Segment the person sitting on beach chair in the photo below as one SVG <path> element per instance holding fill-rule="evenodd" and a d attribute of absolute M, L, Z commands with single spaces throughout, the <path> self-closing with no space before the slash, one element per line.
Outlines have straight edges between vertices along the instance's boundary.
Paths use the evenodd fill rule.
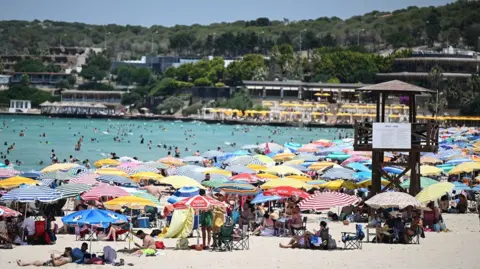
<path fill-rule="evenodd" d="M 130 224 L 128 223 L 126 223 L 122 225 L 117 225 L 111 224 L 108 228 L 108 232 L 105 238 L 106 240 L 113 241 L 117 241 L 119 235 L 121 235 L 129 232 L 130 230 Z"/>
<path fill-rule="evenodd" d="M 27 266 L 38 266 L 36 267 L 45 266 L 49 266 L 47 267 L 53 266 L 58 267 L 72 262 L 72 248 L 68 247 L 66 247 L 64 253 L 64 254 L 59 257 L 55 257 L 54 253 L 53 255 L 52 253 L 51 258 L 52 259 L 45 261 L 44 261 L 22 262 L 21 260 L 17 260 L 17 265 L 22 267 Z"/>

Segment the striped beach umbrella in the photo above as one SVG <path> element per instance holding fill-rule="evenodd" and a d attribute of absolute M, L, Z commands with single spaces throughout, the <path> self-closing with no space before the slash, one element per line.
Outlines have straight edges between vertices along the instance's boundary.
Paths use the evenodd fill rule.
<path fill-rule="evenodd" d="M 249 168 L 245 166 L 239 165 L 232 165 L 234 166 L 229 166 L 225 168 L 225 170 L 236 173 L 240 174 L 243 173 L 250 174 L 254 174 L 256 171 L 253 169 Z"/>
<path fill-rule="evenodd" d="M 143 163 L 143 165 L 158 169 L 166 169 L 170 167 L 166 164 L 158 162 L 152 161 L 147 162 Z"/>
<path fill-rule="evenodd" d="M 297 196 L 304 199 L 309 197 L 310 195 L 306 192 L 293 187 L 285 186 L 282 186 L 273 188 L 264 191 L 264 195 L 269 196 L 276 195 L 281 197 L 286 198 L 293 196 Z"/>
<path fill-rule="evenodd" d="M 85 173 L 81 175 L 71 180 L 70 179 L 70 183 L 78 184 L 82 184 L 93 185 L 98 184 L 98 181 L 95 179 L 100 176 L 99 175 L 94 173 Z"/>
<path fill-rule="evenodd" d="M 248 183 L 256 183 L 260 180 L 259 179 L 256 175 L 249 174 L 247 173 L 243 173 L 241 174 L 240 174 L 230 177 L 229 180 L 234 181 L 240 181 Z"/>
<path fill-rule="evenodd" d="M 49 187 L 55 180 L 56 179 L 50 179 L 46 178 L 48 179 L 42 179 L 40 182 L 40 186 L 45 186 Z"/>
<path fill-rule="evenodd" d="M 203 157 L 209 159 L 216 158 L 214 157 L 220 156 L 226 153 L 223 152 L 214 150 L 210 150 L 205 152 L 204 152 L 200 155 Z"/>
<path fill-rule="evenodd" d="M 15 189 L 14 189 L 6 193 L 1 199 L 7 201 L 30 202 L 34 202 L 38 201 L 43 202 L 52 202 L 61 199 L 61 193 L 56 190 L 43 186 L 27 186 Z"/>
<path fill-rule="evenodd" d="M 259 189 L 252 185 L 247 183 L 234 182 L 232 183 L 225 183 L 217 187 L 217 191 L 218 190 L 222 191 L 228 194 L 245 195 L 255 195 L 259 193 Z"/>
<path fill-rule="evenodd" d="M 0 178 L 7 178 L 12 177 L 16 175 L 20 174 L 20 172 L 11 168 L 0 168 Z"/>
<path fill-rule="evenodd" d="M 336 192 L 319 192 L 321 193 L 314 194 L 299 203 L 300 208 L 303 210 L 328 210 L 334 207 L 341 207 L 351 205 L 359 201 L 358 197 L 342 193 Z"/>
<path fill-rule="evenodd" d="M 38 171 L 31 170 L 31 171 L 22 172 L 20 175 L 20 176 L 28 178 L 37 179 L 42 175 L 42 173 Z"/>
<path fill-rule="evenodd" d="M 123 185 L 136 185 L 136 183 L 130 179 L 126 177 L 113 175 L 99 175 L 101 176 L 97 177 L 97 180 L 104 183 L 110 183 L 112 182 L 116 184 Z"/>
<path fill-rule="evenodd" d="M 40 177 L 40 179 L 54 179 L 64 181 L 70 180 L 74 178 L 75 177 L 67 172 L 57 171 L 52 171 L 54 172 L 43 173 Z"/>
<path fill-rule="evenodd" d="M 83 200 L 97 200 L 102 197 L 118 197 L 131 195 L 126 191 L 124 190 L 119 187 L 113 186 L 107 184 L 103 184 L 93 188 L 89 191 L 88 191 L 81 196 Z"/>
<path fill-rule="evenodd" d="M 126 166 L 118 166 L 115 168 L 124 172 L 130 176 L 136 173 L 137 173 L 135 168 L 134 167 Z"/>
<path fill-rule="evenodd" d="M 206 210 L 212 207 L 213 206 L 226 207 L 226 204 L 225 204 L 210 197 L 197 195 L 189 198 L 184 199 L 172 205 L 176 209 L 186 209 L 191 208 L 201 210 Z"/>
<path fill-rule="evenodd" d="M 147 199 L 154 203 L 158 206 L 162 206 L 164 205 L 158 198 L 151 194 L 146 191 L 145 191 L 139 190 L 141 191 L 136 191 L 132 193 L 132 195 L 138 197 Z"/>
<path fill-rule="evenodd" d="M 225 178 L 221 179 L 215 179 L 202 181 L 201 184 L 206 187 L 213 188 L 218 188 L 216 187 L 220 186 L 225 183 L 229 182 L 229 180 Z"/>
<path fill-rule="evenodd" d="M 138 173 L 139 172 L 151 172 L 158 173 L 159 171 L 159 169 L 158 169 L 150 166 L 139 164 L 141 165 L 138 165 L 132 168 Z"/>
<path fill-rule="evenodd" d="M 21 214 L 21 213 L 4 206 L 0 206 L 0 217 L 7 218 L 13 217 L 17 217 L 23 214 Z"/>
<path fill-rule="evenodd" d="M 90 190 L 91 188 L 92 190 L 92 186 L 87 185 L 83 184 L 64 184 L 55 189 L 58 191 L 62 194 L 62 198 L 67 198 L 74 197 Z"/>

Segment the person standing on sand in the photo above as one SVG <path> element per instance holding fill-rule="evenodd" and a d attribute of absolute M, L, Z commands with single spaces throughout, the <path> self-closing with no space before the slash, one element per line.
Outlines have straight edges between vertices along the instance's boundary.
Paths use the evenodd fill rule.
<path fill-rule="evenodd" d="M 199 220 L 201 227 L 203 243 L 203 247 L 204 249 L 208 249 L 211 243 L 211 233 L 213 225 L 213 214 L 212 210 L 201 210 Z M 200 196 L 206 196 L 206 193 L 204 189 L 202 189 L 198 192 Z M 207 241 L 207 237 L 208 235 L 208 239 Z"/>

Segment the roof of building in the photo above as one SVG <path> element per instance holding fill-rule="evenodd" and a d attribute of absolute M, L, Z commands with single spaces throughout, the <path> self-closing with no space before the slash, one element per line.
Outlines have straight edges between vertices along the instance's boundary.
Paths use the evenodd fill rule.
<path fill-rule="evenodd" d="M 391 77 L 428 77 L 430 73 L 424 72 L 393 72 L 389 73 L 379 73 L 375 74 L 378 76 Z M 453 73 L 443 72 L 442 75 L 443 77 L 460 78 L 470 78 L 472 74 L 466 73 Z"/>
<path fill-rule="evenodd" d="M 359 91 L 387 92 L 400 93 L 406 92 L 413 93 L 431 93 L 436 92 L 422 87 L 421 87 L 401 81 L 397 80 L 393 80 L 391 81 L 385 82 L 377 84 L 367 86 L 357 89 Z"/>
<path fill-rule="evenodd" d="M 100 103 L 79 102 L 55 102 L 51 103 L 47 101 L 41 104 L 40 103 L 40 107 L 73 107 L 92 108 L 107 108 L 106 106 Z"/>
<path fill-rule="evenodd" d="M 262 86 L 262 85 L 273 86 L 300 87 L 298 86 L 307 87 L 317 87 L 338 88 L 351 88 L 356 89 L 367 85 L 369 84 L 364 84 L 342 83 L 314 83 L 298 81 L 257 81 L 245 80 L 242 82 L 246 85 L 251 85 Z"/>
<path fill-rule="evenodd" d="M 107 91 L 89 90 L 63 90 L 61 94 L 78 93 L 82 93 L 87 94 L 91 93 L 92 94 L 119 94 L 121 95 L 125 93 L 125 91 Z"/>
<path fill-rule="evenodd" d="M 61 72 L 57 73 L 53 72 L 11 72 L 5 71 L 4 74 L 13 75 L 20 74 L 37 75 L 58 75 L 56 76 L 63 75 L 69 75 L 69 74 Z"/>
<path fill-rule="evenodd" d="M 400 62 L 422 61 L 426 61 L 447 62 L 460 62 L 465 63 L 469 62 L 474 63 L 480 63 L 480 57 L 479 59 L 473 58 L 451 57 L 409 57 L 407 58 L 399 58 L 395 59 L 395 61 Z"/>

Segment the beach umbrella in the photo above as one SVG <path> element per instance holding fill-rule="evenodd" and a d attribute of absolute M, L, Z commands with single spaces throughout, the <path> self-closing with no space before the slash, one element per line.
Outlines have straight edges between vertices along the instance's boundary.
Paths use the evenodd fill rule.
<path fill-rule="evenodd" d="M 367 156 L 355 155 L 357 156 L 353 156 L 347 159 L 341 163 L 342 166 L 346 166 L 351 163 L 358 163 L 368 161 L 372 160 L 371 159 L 371 158 Z"/>
<path fill-rule="evenodd" d="M 239 165 L 232 165 L 234 166 L 229 166 L 225 168 L 225 170 L 239 174 L 245 173 L 248 174 L 254 174 L 256 171 L 252 169 L 245 166 Z"/>
<path fill-rule="evenodd" d="M 159 169 L 149 166 L 141 164 L 138 165 L 134 167 L 132 167 L 135 172 L 135 173 L 144 172 L 148 172 L 159 173 Z"/>
<path fill-rule="evenodd" d="M 302 198 L 306 198 L 310 196 L 307 192 L 298 189 L 293 187 L 287 186 L 279 186 L 281 187 L 270 188 L 272 189 L 265 190 L 263 194 L 266 196 L 279 196 L 285 198 L 291 197 L 292 196 L 296 196 Z"/>
<path fill-rule="evenodd" d="M 210 197 L 206 196 L 203 196 L 197 195 L 192 197 L 184 199 L 178 202 L 173 204 L 174 209 L 186 209 L 191 208 L 197 210 L 205 210 L 209 209 L 213 206 L 222 207 L 226 207 L 226 204 L 225 204 Z"/>
<path fill-rule="evenodd" d="M 470 187 L 463 183 L 459 182 L 453 182 L 454 186 L 454 190 L 457 191 L 468 191 L 473 190 Z"/>
<path fill-rule="evenodd" d="M 261 162 L 261 164 L 265 164 L 266 165 L 270 164 L 274 164 L 275 162 L 270 156 L 259 154 L 258 154 L 254 156 L 257 160 Z"/>
<path fill-rule="evenodd" d="M 205 170 L 205 167 L 203 167 L 196 165 L 186 164 L 188 165 L 181 166 L 176 168 L 174 174 L 175 175 L 184 175 L 185 173 L 196 172 L 200 173 Z M 168 174 L 171 175 L 173 174 Z"/>
<path fill-rule="evenodd" d="M 403 168 L 393 167 L 384 167 L 383 170 L 389 174 L 401 174 L 404 170 Z"/>
<path fill-rule="evenodd" d="M 420 184 L 421 188 L 425 188 L 431 186 L 431 185 L 439 183 L 438 181 L 427 177 L 420 177 Z M 410 186 L 410 179 L 408 179 L 399 185 L 403 188 L 408 189 Z"/>
<path fill-rule="evenodd" d="M 75 178 L 71 179 L 69 183 L 74 184 L 82 184 L 93 185 L 98 184 L 98 181 L 96 180 L 100 175 L 93 173 L 85 173 Z"/>
<path fill-rule="evenodd" d="M 95 173 L 101 175 L 113 175 L 117 176 L 128 177 L 128 174 L 125 172 L 116 168 L 103 168 L 95 170 Z"/>
<path fill-rule="evenodd" d="M 184 157 L 183 160 L 185 162 L 194 162 L 203 163 L 204 160 L 205 162 L 205 158 L 200 156 L 186 156 L 188 157 Z"/>
<path fill-rule="evenodd" d="M 229 182 L 229 180 L 225 178 L 223 179 L 214 179 L 202 181 L 201 184 L 202 185 L 206 187 L 212 188 L 216 188 L 224 183 Z"/>
<path fill-rule="evenodd" d="M 65 171 L 70 169 L 73 168 L 78 167 L 81 165 L 74 163 L 57 163 L 46 167 L 40 171 L 43 173 L 53 172 L 56 171 L 61 170 Z"/>
<path fill-rule="evenodd" d="M 313 144 L 314 144 L 325 147 L 329 147 L 333 144 L 332 141 L 325 139 L 319 139 L 321 140 L 314 141 Z"/>
<path fill-rule="evenodd" d="M 420 174 L 423 176 L 430 176 L 434 175 L 437 176 L 442 174 L 443 170 L 437 167 L 428 165 L 421 165 L 420 168 Z M 410 175 L 410 171 L 409 170 L 406 174 L 407 176 Z"/>
<path fill-rule="evenodd" d="M 238 156 L 230 158 L 229 159 L 223 162 L 225 164 L 229 166 L 238 165 L 246 166 L 252 164 L 262 165 L 265 163 L 263 163 L 259 160 L 253 156 Z"/>
<path fill-rule="evenodd" d="M 292 179 L 299 180 L 306 182 L 310 181 L 313 179 L 310 176 L 306 175 L 290 175 L 285 177 L 286 178 Z"/>
<path fill-rule="evenodd" d="M 12 177 L 16 175 L 20 175 L 18 174 L 22 173 L 11 168 L 0 168 L 0 178 L 8 178 Z"/>
<path fill-rule="evenodd" d="M 118 166 L 114 168 L 120 170 L 124 172 L 128 175 L 129 175 L 129 176 L 134 174 L 137 173 L 137 172 L 134 167 L 126 166 Z"/>
<path fill-rule="evenodd" d="M 357 187 L 360 188 L 367 188 L 367 187 L 372 185 L 372 179 L 368 179 L 356 183 Z M 386 186 L 390 184 L 390 181 L 383 179 L 381 179 L 381 184 L 382 186 Z"/>
<path fill-rule="evenodd" d="M 474 162 L 473 161 L 473 160 L 469 158 L 468 158 L 460 157 L 462 158 L 458 158 L 450 160 L 444 163 L 447 164 L 458 165 L 462 163 Z"/>
<path fill-rule="evenodd" d="M 466 162 L 458 165 L 448 172 L 449 175 L 455 175 L 463 173 L 471 173 L 475 170 L 480 170 L 480 162 Z"/>
<path fill-rule="evenodd" d="M 307 184 L 315 186 L 320 185 L 327 183 L 327 181 L 323 180 L 314 180 L 306 182 Z"/>
<path fill-rule="evenodd" d="M 420 163 L 425 164 L 434 164 L 441 163 L 439 164 L 443 163 L 443 161 L 439 159 L 432 156 L 423 156 L 422 158 L 421 156 Z"/>
<path fill-rule="evenodd" d="M 134 196 L 146 199 L 150 201 L 155 204 L 156 207 L 162 208 L 165 206 L 166 202 L 166 196 L 159 199 L 159 198 L 151 194 L 146 191 L 142 190 L 136 190 L 130 194 L 132 194 Z"/>
<path fill-rule="evenodd" d="M 347 167 L 353 169 L 354 171 L 361 172 L 371 172 L 371 170 L 364 165 L 364 164 L 356 162 L 353 162 L 348 164 L 344 167 Z"/>
<path fill-rule="evenodd" d="M 128 223 L 129 219 L 128 217 L 109 210 L 99 209 L 88 209 L 72 213 L 62 218 L 62 222 L 68 225 L 73 226 L 75 225 L 80 226 L 88 225 L 100 227 L 104 228 L 108 228 L 112 224 L 119 224 Z"/>
<path fill-rule="evenodd" d="M 284 163 L 283 165 L 291 167 L 298 170 L 302 172 L 308 172 L 309 170 L 308 168 L 302 165 L 290 164 L 286 164 Z"/>
<path fill-rule="evenodd" d="M 166 157 L 159 159 L 158 162 L 170 165 L 179 166 L 184 165 L 184 164 L 183 160 L 179 158 L 169 157 Z"/>
<path fill-rule="evenodd" d="M 417 207 L 417 208 L 422 206 L 420 202 L 414 197 L 409 194 L 401 192 L 383 192 L 376 195 L 364 202 L 374 209 L 381 208 L 397 208 L 402 209 L 409 206 Z"/>
<path fill-rule="evenodd" d="M 101 159 L 103 160 L 99 160 L 93 164 L 97 167 L 110 166 L 116 166 L 121 164 L 121 162 L 117 160 L 113 159 Z"/>
<path fill-rule="evenodd" d="M 445 173 L 447 173 L 452 170 L 455 166 L 456 165 L 446 164 L 443 164 L 435 166 L 439 168 Z"/>
<path fill-rule="evenodd" d="M 293 166 L 302 165 L 305 161 L 306 160 L 299 159 L 295 160 L 296 159 L 288 161 L 287 161 L 282 164 L 284 165 Z"/>
<path fill-rule="evenodd" d="M 318 187 L 323 188 L 325 188 L 331 190 L 338 190 L 342 188 L 353 190 L 357 188 L 357 186 L 354 182 L 346 180 L 341 179 L 337 179 L 339 180 L 330 181 L 318 186 Z"/>
<path fill-rule="evenodd" d="M 281 165 L 277 166 L 274 166 L 266 169 L 265 172 L 267 173 L 274 174 L 282 176 L 287 175 L 303 175 L 303 174 L 300 170 L 293 168 L 289 166 Z"/>
<path fill-rule="evenodd" d="M 170 167 L 166 164 L 158 162 L 152 161 L 147 162 L 143 163 L 143 165 L 151 167 L 157 169 L 166 169 Z"/>
<path fill-rule="evenodd" d="M 120 161 L 122 163 L 142 163 L 139 161 L 134 159 L 134 158 L 126 156 L 123 156 L 119 158 L 118 161 Z"/>
<path fill-rule="evenodd" d="M 97 177 L 97 181 L 109 184 L 112 183 L 114 183 L 120 185 L 136 185 L 136 183 L 127 177 L 120 176 L 114 175 L 110 175 L 106 174 L 108 175 L 101 175 Z"/>
<path fill-rule="evenodd" d="M 357 172 L 353 175 L 353 179 L 357 181 L 361 181 L 369 179 L 373 178 L 372 177 L 372 172 L 370 171 L 366 172 Z"/>
<path fill-rule="evenodd" d="M 132 209 L 139 210 L 143 210 L 147 206 L 156 207 L 156 204 L 151 201 L 147 199 L 135 196 L 122 196 L 124 197 L 120 197 L 116 198 L 104 203 L 105 208 L 112 210 L 119 210 L 123 208 L 121 207 L 126 207 Z"/>
<path fill-rule="evenodd" d="M 344 152 L 334 152 L 327 155 L 327 159 L 338 160 L 342 161 L 342 162 L 351 157 L 351 155 L 343 153 Z"/>
<path fill-rule="evenodd" d="M 279 176 L 272 174 L 264 173 L 263 173 L 256 174 L 257 177 L 263 180 L 267 180 L 267 181 L 272 179 L 276 179 L 280 178 Z"/>
<path fill-rule="evenodd" d="M 243 195 L 245 196 L 252 195 L 256 195 L 259 191 L 259 189 L 252 185 L 247 183 L 239 182 L 227 182 L 218 186 L 216 189 L 223 192 L 227 194 Z"/>
<path fill-rule="evenodd" d="M 358 197 L 342 193 L 336 192 L 320 192 L 310 196 L 304 200 L 299 203 L 300 210 L 328 210 L 334 207 L 342 207 L 346 206 L 351 205 L 360 201 Z"/>
<path fill-rule="evenodd" d="M 39 177 L 43 174 L 39 171 L 30 170 L 32 171 L 22 172 L 20 175 L 20 176 L 28 178 L 36 179 L 41 178 Z"/>
<path fill-rule="evenodd" d="M 195 187 L 183 187 L 179 189 L 173 194 L 173 196 L 180 197 L 190 197 L 195 196 L 199 194 L 199 188 Z"/>
<path fill-rule="evenodd" d="M 207 159 L 211 159 L 221 155 L 225 154 L 224 152 L 220 151 L 213 150 L 209 150 L 209 151 L 204 152 L 200 155 L 203 157 Z"/>
<path fill-rule="evenodd" d="M 2 200 L 7 201 L 16 201 L 25 203 L 38 201 L 47 203 L 55 201 L 61 199 L 61 193 L 56 190 L 43 186 L 26 186 L 11 190 L 1 197 Z"/>
<path fill-rule="evenodd" d="M 336 164 L 332 162 L 322 161 L 324 162 L 316 162 L 308 166 L 309 171 L 310 170 L 313 170 L 318 171 L 316 170 L 321 170 L 332 167 L 336 166 Z M 339 167 L 338 165 L 337 167 Z"/>
<path fill-rule="evenodd" d="M 232 172 L 228 171 L 218 168 L 206 168 L 201 172 L 204 174 L 211 174 L 209 175 L 217 174 L 227 176 L 232 176 Z"/>
<path fill-rule="evenodd" d="M 157 181 L 163 178 L 163 176 L 157 173 L 151 172 L 140 172 L 130 176 L 130 178 L 136 182 L 140 182 L 142 180 L 157 180 Z"/>
<path fill-rule="evenodd" d="M 8 166 L 3 163 L 0 162 L 0 168 L 8 168 Z"/>
<path fill-rule="evenodd" d="M 272 152 L 279 152 L 283 150 L 284 148 L 283 146 L 275 143 L 267 142 L 258 145 L 260 149 L 266 150 L 267 148 Z"/>
<path fill-rule="evenodd" d="M 83 184 L 63 184 L 56 188 L 57 191 L 61 193 L 62 197 L 62 199 L 65 198 L 69 198 L 77 196 L 92 189 L 92 186 Z"/>
<path fill-rule="evenodd" d="M 311 154 L 299 154 L 294 157 L 294 160 L 304 160 L 306 162 L 316 162 L 320 159 L 319 156 L 318 156 Z"/>
<path fill-rule="evenodd" d="M 454 189 L 455 185 L 451 183 L 447 182 L 439 182 L 441 183 L 433 184 L 425 188 L 419 193 L 416 195 L 416 199 L 422 203 L 424 204 L 430 202 L 430 201 L 434 201 L 450 192 Z"/>
<path fill-rule="evenodd" d="M 271 195 L 267 196 L 262 193 L 260 193 L 255 196 L 255 198 L 249 203 L 254 204 L 265 203 L 271 201 L 275 201 L 283 199 L 283 198 L 277 195 Z"/>
<path fill-rule="evenodd" d="M 46 186 L 50 187 L 52 184 L 53 183 L 55 182 L 55 179 L 42 179 L 40 182 L 40 186 Z"/>
<path fill-rule="evenodd" d="M 318 147 L 314 146 L 316 145 L 310 146 L 306 146 L 306 145 L 301 148 L 300 148 L 295 152 L 300 153 L 314 153 L 318 151 Z"/>
<path fill-rule="evenodd" d="M 205 189 L 202 185 L 193 179 L 185 176 L 167 176 L 169 177 L 162 178 L 160 181 L 161 183 L 171 185 L 175 188 L 188 187 L 197 187 L 201 189 Z"/>
<path fill-rule="evenodd" d="M 334 179 L 339 179 L 352 180 L 354 177 L 355 171 L 354 171 L 350 169 L 344 168 L 340 167 L 342 168 L 333 168 L 328 170 L 328 171 L 321 175 L 321 178 Z"/>
<path fill-rule="evenodd" d="M 93 188 L 82 195 L 80 197 L 84 200 L 97 200 L 102 197 L 119 197 L 131 195 L 128 192 L 119 187 L 106 184 L 102 184 Z"/>
<path fill-rule="evenodd" d="M 255 175 L 254 175 L 247 173 L 243 173 L 241 174 L 240 174 L 230 177 L 229 180 L 234 181 L 242 181 L 248 183 L 253 183 L 253 184 L 258 182 L 259 180 L 259 178 Z"/>
<path fill-rule="evenodd" d="M 276 154 L 273 158 L 273 160 L 277 162 L 281 162 L 291 160 L 296 156 L 294 153 L 278 153 L 280 154 Z"/>
<path fill-rule="evenodd" d="M 4 206 L 0 206 L 0 217 L 5 218 L 17 217 L 22 215 L 21 213 L 9 208 Z"/>
<path fill-rule="evenodd" d="M 269 189 L 282 186 L 287 186 L 294 187 L 298 189 L 303 189 L 308 190 L 312 187 L 311 186 L 302 181 L 294 179 L 288 178 L 279 178 L 275 179 L 272 179 L 261 185 L 261 189 Z"/>
<path fill-rule="evenodd" d="M 40 183 L 37 181 L 32 179 L 19 176 L 13 176 L 15 177 L 11 177 L 4 180 L 0 180 L 0 188 L 8 189 L 20 186 L 21 185 L 37 185 Z"/>
<path fill-rule="evenodd" d="M 254 170 L 258 173 L 259 171 L 263 171 L 267 169 L 267 167 L 263 165 L 257 164 L 249 164 L 245 167 L 247 167 Z"/>
<path fill-rule="evenodd" d="M 66 181 L 70 180 L 74 178 L 74 176 L 69 174 L 68 172 L 58 171 L 53 171 L 51 172 L 44 173 L 38 178 L 41 179 L 54 179 L 62 181 Z"/>

